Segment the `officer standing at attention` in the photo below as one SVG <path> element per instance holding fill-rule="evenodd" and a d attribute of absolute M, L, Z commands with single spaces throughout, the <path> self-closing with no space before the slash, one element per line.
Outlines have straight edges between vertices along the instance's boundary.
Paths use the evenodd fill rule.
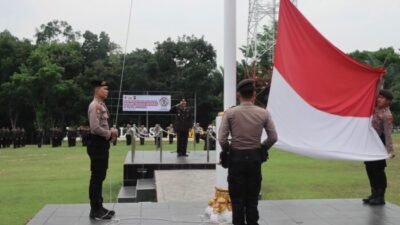
<path fill-rule="evenodd" d="M 389 107 L 393 98 L 393 96 L 391 92 L 387 90 L 381 90 L 377 98 L 374 112 L 372 120 L 372 126 L 376 131 L 385 146 L 390 158 L 394 158 L 395 156 L 393 145 L 392 137 L 393 121 L 393 117 Z M 371 195 L 363 200 L 364 204 L 375 205 L 385 205 L 385 195 L 387 184 L 387 180 L 385 170 L 386 164 L 386 160 L 379 160 L 377 161 L 369 161 L 365 162 L 365 166 L 367 174 L 369 179 L 371 190 Z"/>
<path fill-rule="evenodd" d="M 145 138 L 147 135 L 147 131 L 146 127 L 143 126 L 145 125 L 141 125 L 138 129 L 138 131 L 140 138 L 140 145 L 144 145 L 145 143 Z"/>
<path fill-rule="evenodd" d="M 90 218 L 95 219 L 111 219 L 116 213 L 112 210 L 108 210 L 103 207 L 102 188 L 103 182 L 106 176 L 108 165 L 110 141 L 114 141 L 117 137 L 117 131 L 114 127 L 110 130 L 108 121 L 109 117 L 109 113 L 104 101 L 108 96 L 108 84 L 104 81 L 92 81 L 92 85 L 94 89 L 94 98 L 88 108 L 88 115 L 90 126 L 90 133 L 87 144 L 87 152 L 90 158 L 91 178 L 90 176 L 89 192 L 90 204 L 91 208 L 90 213 Z"/>
<path fill-rule="evenodd" d="M 4 130 L 5 134 L 4 136 L 5 140 L 5 145 L 6 143 L 5 147 L 8 148 L 9 148 L 12 142 L 11 132 L 9 128 L 5 128 L 5 132 Z"/>
<path fill-rule="evenodd" d="M 3 126 L 0 130 L 0 147 L 1 149 L 4 145 L 5 133 L 5 129 Z"/>
<path fill-rule="evenodd" d="M 36 131 L 36 139 L 38 147 L 39 148 L 41 148 L 42 147 L 43 139 L 44 132 L 42 128 L 38 128 Z"/>
<path fill-rule="evenodd" d="M 172 107 L 171 112 L 175 114 L 175 118 L 174 129 L 177 134 L 177 156 L 179 157 L 183 157 L 181 156 L 187 157 L 187 148 L 189 131 L 193 124 L 192 117 L 191 108 L 187 107 L 187 103 L 185 99 L 182 99 L 179 104 L 176 105 Z"/>
<path fill-rule="evenodd" d="M 132 142 L 133 130 L 130 124 L 128 124 L 126 128 L 125 134 L 127 135 L 125 135 L 126 139 L 126 145 L 129 145 L 127 146 L 131 145 Z"/>
<path fill-rule="evenodd" d="M 200 139 L 202 128 L 201 128 L 199 123 L 195 123 L 194 128 L 194 138 L 197 145 L 200 141 Z"/>
<path fill-rule="evenodd" d="M 168 135 L 169 139 L 169 144 L 173 144 L 174 135 L 174 131 L 173 126 L 171 123 L 168 128 L 167 126 Z"/>
<path fill-rule="evenodd" d="M 277 135 L 270 113 L 265 109 L 254 105 L 256 96 L 254 80 L 250 79 L 242 80 L 238 85 L 237 90 L 240 101 L 240 105 L 227 110 L 224 114 L 219 131 L 219 142 L 222 148 L 221 156 L 224 154 L 229 155 L 228 163 L 225 157 L 221 157 L 221 164 L 228 169 L 228 178 L 229 192 L 232 204 L 232 223 L 235 225 L 258 225 L 259 216 L 258 209 L 258 197 L 260 192 L 262 176 L 261 171 L 261 164 L 268 159 L 268 151 L 277 140 Z M 263 128 L 266 131 L 268 138 L 261 143 L 261 139 Z M 231 143 L 228 142 L 229 133 L 231 136 Z"/>

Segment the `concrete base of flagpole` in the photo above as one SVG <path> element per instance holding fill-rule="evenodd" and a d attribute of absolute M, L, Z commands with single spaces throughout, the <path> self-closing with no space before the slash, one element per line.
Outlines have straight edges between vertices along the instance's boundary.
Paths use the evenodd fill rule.
<path fill-rule="evenodd" d="M 209 200 L 208 205 L 205 211 L 206 216 L 208 216 L 211 222 L 216 223 L 230 223 L 232 220 L 232 211 L 231 200 L 229 194 L 227 178 L 228 171 L 220 165 L 216 165 L 216 182 L 215 193 L 214 197 Z M 217 131 L 218 131 L 222 120 L 223 112 L 218 114 L 218 117 L 216 117 L 216 127 Z M 219 163 L 219 155 L 222 150 L 217 140 L 216 149 L 216 162 Z M 217 139 L 218 137 L 218 132 L 217 132 Z"/>

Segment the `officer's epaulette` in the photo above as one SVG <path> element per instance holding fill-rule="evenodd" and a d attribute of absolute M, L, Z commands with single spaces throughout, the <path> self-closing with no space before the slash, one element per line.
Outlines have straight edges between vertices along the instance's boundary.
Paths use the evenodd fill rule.
<path fill-rule="evenodd" d="M 389 122 L 392 122 L 393 120 L 393 115 L 390 113 L 389 113 L 385 115 L 385 119 Z"/>
<path fill-rule="evenodd" d="M 102 105 L 98 103 L 97 102 L 95 106 L 97 111 L 103 110 L 102 109 Z"/>

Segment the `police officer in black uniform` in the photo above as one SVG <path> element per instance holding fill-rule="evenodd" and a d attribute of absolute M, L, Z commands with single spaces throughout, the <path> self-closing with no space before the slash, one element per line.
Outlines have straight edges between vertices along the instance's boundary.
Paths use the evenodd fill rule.
<path fill-rule="evenodd" d="M 21 138 L 21 146 L 24 147 L 25 147 L 26 143 L 26 132 L 25 128 L 21 128 L 21 136 L 20 134 Z"/>
<path fill-rule="evenodd" d="M 87 145 L 87 152 L 90 158 L 91 177 L 89 187 L 89 194 L 91 210 L 90 213 L 90 218 L 95 219 L 111 219 L 115 212 L 112 210 L 105 209 L 103 206 L 102 189 L 102 185 L 105 178 L 108 167 L 108 165 L 110 142 L 114 141 L 117 137 L 117 131 L 114 127 L 110 130 L 108 121 L 109 117 L 109 112 L 104 102 L 104 101 L 108 96 L 108 84 L 104 81 L 92 81 L 92 85 L 94 88 L 94 97 L 88 108 L 88 115 L 90 127 L 90 134 Z"/>
<path fill-rule="evenodd" d="M 6 146 L 4 145 L 5 135 L 5 129 L 3 126 L 0 130 L 0 148 L 3 148 L 1 147 L 5 148 L 3 146 Z"/>
<path fill-rule="evenodd" d="M 171 112 L 175 114 L 175 118 L 174 129 L 177 135 L 177 156 L 179 157 L 183 156 L 187 157 L 187 148 L 189 131 L 193 124 L 191 108 L 187 107 L 187 103 L 185 99 L 182 99 L 180 103 L 172 107 Z"/>
<path fill-rule="evenodd" d="M 41 148 L 42 147 L 43 139 L 44 132 L 42 128 L 38 128 L 36 131 L 36 139 L 38 147 L 39 148 Z"/>
<path fill-rule="evenodd" d="M 5 131 L 5 147 L 8 148 L 9 148 L 12 142 L 12 136 L 11 132 L 9 128 L 6 128 Z"/>
<path fill-rule="evenodd" d="M 227 110 L 224 114 L 219 131 L 219 141 L 223 151 L 221 153 L 221 164 L 228 169 L 228 180 L 229 190 L 232 206 L 232 223 L 235 225 L 258 225 L 259 216 L 258 209 L 258 196 L 260 192 L 262 176 L 261 173 L 261 163 L 267 160 L 268 156 L 268 150 L 277 140 L 277 135 L 269 112 L 265 109 L 254 105 L 256 94 L 253 79 L 242 80 L 238 85 L 237 89 L 240 99 L 240 105 Z M 261 143 L 261 136 L 264 129 L 269 137 Z M 231 143 L 228 142 L 228 135 L 231 135 Z"/>

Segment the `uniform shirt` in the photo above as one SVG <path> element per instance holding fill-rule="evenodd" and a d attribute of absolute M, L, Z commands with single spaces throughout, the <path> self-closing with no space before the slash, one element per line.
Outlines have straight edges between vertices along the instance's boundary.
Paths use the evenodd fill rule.
<path fill-rule="evenodd" d="M 168 133 L 169 135 L 173 135 L 174 134 L 174 130 L 173 127 L 169 127 L 168 129 Z"/>
<path fill-rule="evenodd" d="M 262 131 L 264 128 L 268 136 L 268 137 L 263 144 L 270 148 L 277 140 L 277 134 L 270 114 L 267 110 L 257 106 L 249 102 L 245 102 L 240 105 L 227 110 L 224 114 L 221 125 L 219 129 L 219 141 L 223 149 L 225 149 L 229 146 L 228 137 L 231 133 L 231 148 L 236 150 L 251 149 L 256 149 L 261 147 L 261 141 Z"/>
<path fill-rule="evenodd" d="M 190 108 L 188 107 L 182 108 L 178 105 L 174 106 L 173 106 L 170 112 L 173 113 L 175 113 L 175 118 L 174 127 L 175 131 L 180 132 L 188 132 L 191 127 L 193 126 L 192 113 Z"/>
<path fill-rule="evenodd" d="M 133 133 L 133 128 L 129 127 L 131 128 L 127 128 L 126 135 L 128 135 L 133 136 L 134 132 Z"/>
<path fill-rule="evenodd" d="M 376 107 L 372 118 L 372 125 L 373 127 L 381 138 L 383 139 L 386 146 L 386 148 L 388 152 L 392 152 L 393 150 L 392 132 L 393 126 L 393 117 L 389 107 L 384 108 L 380 109 Z"/>
<path fill-rule="evenodd" d="M 108 110 L 106 106 L 102 100 L 95 98 L 94 98 L 92 102 L 90 104 L 88 109 L 88 113 L 90 128 L 90 133 L 93 134 L 101 136 L 109 140 L 111 136 L 111 132 L 109 128 L 109 124 L 108 121 L 109 115 Z"/>
<path fill-rule="evenodd" d="M 200 133 L 201 129 L 200 130 L 200 126 L 195 126 L 194 130 L 196 134 L 197 133 Z"/>

